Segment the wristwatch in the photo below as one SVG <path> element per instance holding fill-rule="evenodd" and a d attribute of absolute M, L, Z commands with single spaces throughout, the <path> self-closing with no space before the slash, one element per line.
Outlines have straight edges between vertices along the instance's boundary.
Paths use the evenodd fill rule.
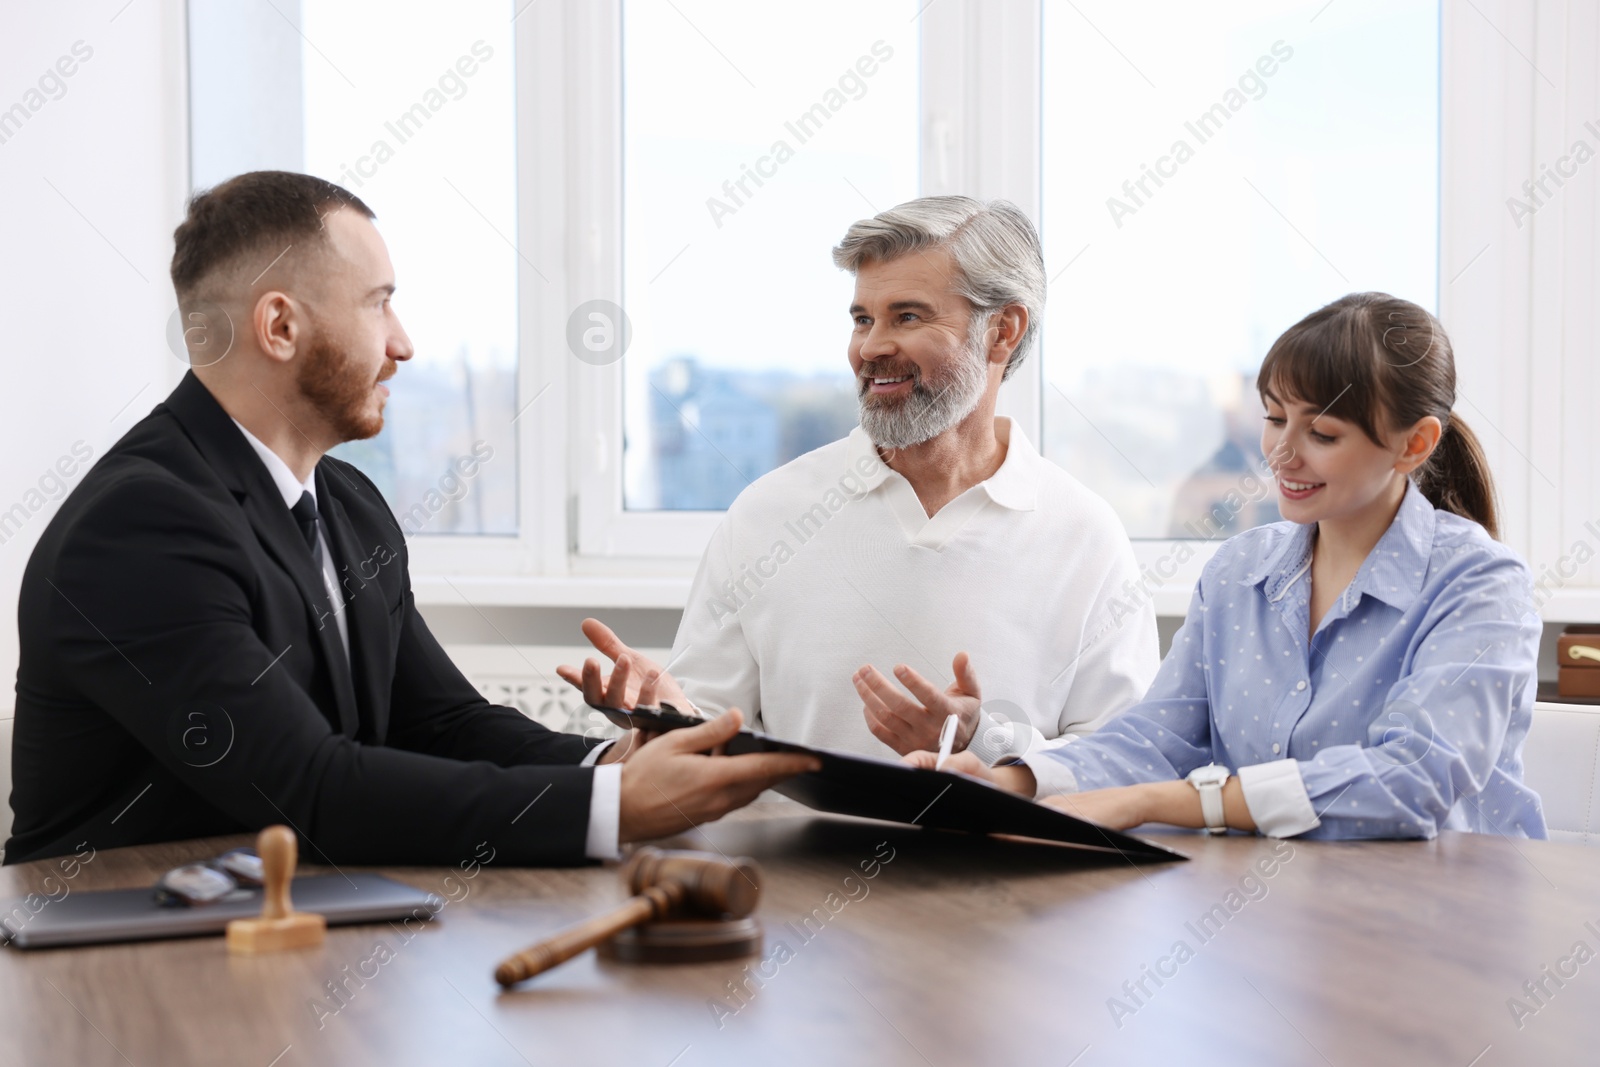
<path fill-rule="evenodd" d="M 1224 834 L 1227 830 L 1222 795 L 1222 789 L 1232 775 L 1226 767 L 1214 763 L 1195 769 L 1186 777 L 1199 793 L 1203 816 L 1208 832 L 1212 834 Z"/>

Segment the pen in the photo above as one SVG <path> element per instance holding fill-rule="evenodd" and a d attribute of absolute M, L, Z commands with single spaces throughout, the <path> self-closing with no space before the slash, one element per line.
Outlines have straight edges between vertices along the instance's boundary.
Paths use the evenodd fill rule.
<path fill-rule="evenodd" d="M 951 713 L 947 717 L 942 727 L 939 742 L 939 749 L 935 769 L 940 770 L 951 755 L 958 722 L 957 714 Z"/>

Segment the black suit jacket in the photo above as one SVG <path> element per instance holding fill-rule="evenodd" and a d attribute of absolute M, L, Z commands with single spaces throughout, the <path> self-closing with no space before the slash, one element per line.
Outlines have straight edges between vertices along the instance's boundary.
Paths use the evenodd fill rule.
<path fill-rule="evenodd" d="M 29 559 L 19 601 L 20 657 L 12 755 L 14 828 L 4 856 L 9 864 L 72 852 L 83 842 L 97 849 L 291 824 L 301 836 L 303 858 L 313 862 L 450 864 L 469 858 L 485 840 L 502 863 L 583 863 L 593 771 L 576 766 L 594 742 L 547 730 L 512 709 L 488 704 L 445 655 L 413 605 L 403 533 L 376 487 L 352 465 L 325 456 L 316 468 L 317 496 L 346 598 L 350 656 L 346 664 L 329 599 L 298 526 L 262 462 L 216 400 L 192 373 L 93 467 L 60 508 Z"/>

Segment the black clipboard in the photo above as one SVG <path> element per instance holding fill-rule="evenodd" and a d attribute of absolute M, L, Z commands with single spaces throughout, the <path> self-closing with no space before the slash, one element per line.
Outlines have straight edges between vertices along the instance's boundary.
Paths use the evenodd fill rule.
<path fill-rule="evenodd" d="M 785 752 L 812 755 L 822 760 L 822 770 L 798 775 L 773 787 L 774 791 L 819 811 L 975 834 L 1018 836 L 1120 854 L 1134 859 L 1187 860 L 1183 853 L 1076 817 L 965 774 L 912 767 L 895 759 L 883 759 L 802 745 L 743 728 L 725 747 L 729 755 L 763 752 Z M 660 707 L 625 710 L 591 704 L 616 726 L 661 732 L 700 725 L 708 720 L 681 713 L 665 701 Z"/>

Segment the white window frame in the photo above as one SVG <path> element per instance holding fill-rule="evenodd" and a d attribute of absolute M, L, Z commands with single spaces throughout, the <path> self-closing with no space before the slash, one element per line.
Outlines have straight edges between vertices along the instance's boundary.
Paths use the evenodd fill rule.
<path fill-rule="evenodd" d="M 918 18 L 923 69 L 939 69 L 941 78 L 921 78 L 921 195 L 961 191 L 983 197 L 1007 197 L 1036 217 L 1038 200 L 1037 131 L 1037 72 L 1039 7 L 1031 0 L 1006 0 L 978 5 L 967 0 L 929 5 Z M 577 367 L 569 378 L 577 424 L 569 443 L 576 500 L 576 529 L 572 566 L 585 571 L 601 561 L 632 560 L 694 566 L 722 515 L 722 511 L 629 511 L 622 506 L 622 369 L 619 363 L 602 368 Z M 594 296 L 622 303 L 621 133 L 620 108 L 621 63 L 620 2 L 584 5 L 586 16 L 570 40 L 569 53 L 586 57 L 581 69 L 569 72 L 568 88 L 584 98 L 574 109 L 594 121 L 582 127 L 598 134 L 583 149 L 593 167 L 586 200 L 567 216 L 590 237 L 572 267 Z M 1038 377 L 1037 372 L 1017 375 L 1003 392 L 1001 412 L 1018 418 L 1030 436 L 1038 435 Z M 1002 116 L 990 126 L 980 121 L 985 114 Z M 843 365 L 846 337 L 841 331 L 839 359 Z"/>
<path fill-rule="evenodd" d="M 581 301 L 599 298 L 622 302 L 621 0 L 543 0 L 517 18 L 518 231 L 520 276 L 519 405 L 529 405 L 518 421 L 519 536 L 511 537 L 418 536 L 411 541 L 418 598 L 448 603 L 677 607 L 721 512 L 627 511 L 622 506 L 622 364 L 598 368 L 579 363 L 566 348 L 566 314 Z M 1455 343 L 1465 414 L 1484 442 L 1501 492 L 1503 538 L 1539 570 L 1581 534 L 1585 516 L 1600 522 L 1600 458 L 1600 437 L 1586 413 L 1600 394 L 1591 356 L 1600 332 L 1591 298 L 1597 283 L 1594 175 L 1520 231 L 1484 214 L 1569 143 L 1574 132 L 1551 115 L 1600 116 L 1595 74 L 1581 63 L 1600 35 L 1596 17 L 1569 20 L 1556 0 L 1444 0 L 1441 31 L 1439 304 Z M 954 193 L 1010 199 L 1037 221 L 1041 209 L 1040 3 L 1036 0 L 938 0 L 920 14 L 921 69 L 941 72 L 921 79 L 921 194 Z M 1137 539 L 1135 557 L 1153 576 L 1157 613 L 1180 616 L 1214 543 Z M 1041 441 L 1043 360 L 1037 351 L 1001 392 L 1000 410 Z M 1600 621 L 1600 562 L 1566 578 L 1545 605 L 1546 620 Z M 1551 86 L 1506 37 L 1542 69 L 1564 74 Z M 1472 259 L 1489 240 L 1497 253 Z M 1535 397 L 1553 399 L 1535 415 Z"/>

